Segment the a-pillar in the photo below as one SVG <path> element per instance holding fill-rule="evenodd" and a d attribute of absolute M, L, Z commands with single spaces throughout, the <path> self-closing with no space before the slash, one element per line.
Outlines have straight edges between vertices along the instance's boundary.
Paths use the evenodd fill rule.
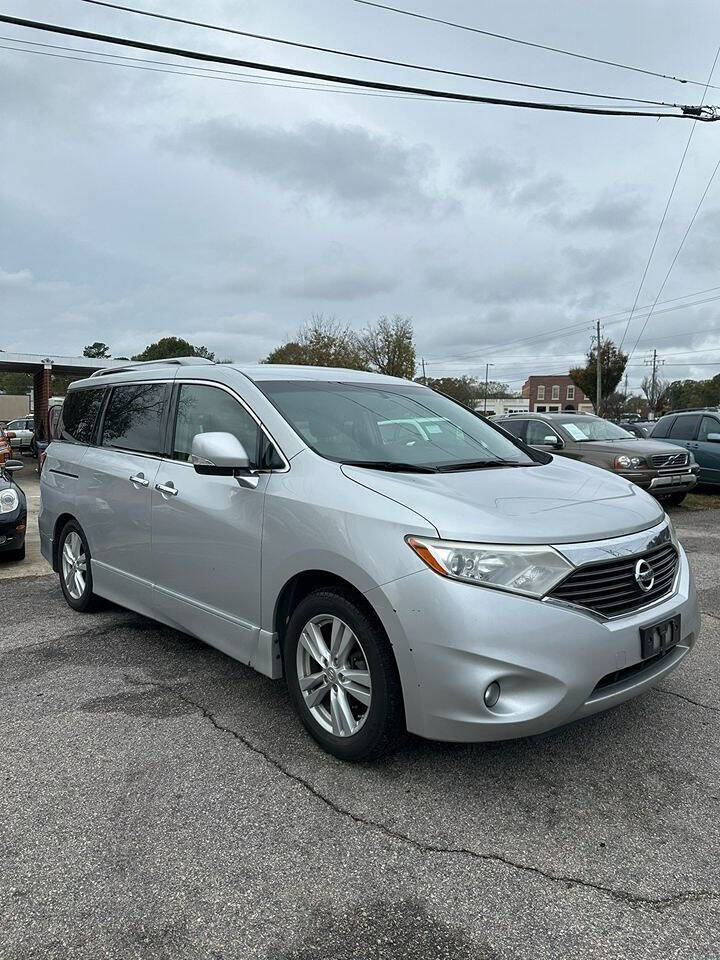
<path fill-rule="evenodd" d="M 34 395 L 34 422 L 37 440 L 46 441 L 49 437 L 48 417 L 49 401 L 52 394 L 52 363 L 46 359 L 43 363 L 43 369 L 38 371 L 34 375 L 33 385 Z"/>

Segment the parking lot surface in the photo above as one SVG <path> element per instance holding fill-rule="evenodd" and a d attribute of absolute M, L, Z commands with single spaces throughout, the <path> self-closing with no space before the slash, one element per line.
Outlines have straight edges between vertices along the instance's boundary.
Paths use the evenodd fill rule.
<path fill-rule="evenodd" d="M 5 625 L 0 642 L 0 941 L 4 960 L 71 958 L 342 960 L 346 958 L 626 958 L 720 957 L 720 659 L 720 587 L 717 570 L 720 509 L 672 511 L 696 572 L 704 615 L 702 635 L 693 655 L 654 691 L 615 710 L 540 737 L 490 745 L 445 745 L 413 740 L 397 755 L 374 765 L 348 766 L 322 753 L 303 733 L 281 683 L 273 683 L 197 641 L 109 605 L 96 615 L 77 615 L 64 604 L 55 577 L 0 579 L 0 601 Z"/>

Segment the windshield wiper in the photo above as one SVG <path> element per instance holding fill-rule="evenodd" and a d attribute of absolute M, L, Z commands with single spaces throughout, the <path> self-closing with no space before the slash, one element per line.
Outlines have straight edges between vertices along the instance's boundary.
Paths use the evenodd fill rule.
<path fill-rule="evenodd" d="M 452 472 L 473 469 L 478 469 L 490 467 L 517 467 L 530 465 L 532 464 L 522 464 L 516 461 L 512 461 L 501 459 L 483 460 L 471 461 L 441 465 L 437 468 L 438 472 Z"/>
<path fill-rule="evenodd" d="M 387 461 L 342 460 L 343 465 L 369 468 L 387 471 L 398 472 L 435 473 L 439 470 L 431 466 L 403 462 Z"/>

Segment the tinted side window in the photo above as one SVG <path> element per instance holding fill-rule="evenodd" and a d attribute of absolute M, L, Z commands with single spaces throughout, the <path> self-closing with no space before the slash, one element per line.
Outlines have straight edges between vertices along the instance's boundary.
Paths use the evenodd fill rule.
<path fill-rule="evenodd" d="M 670 429 L 676 418 L 669 416 L 661 418 L 652 428 L 651 433 L 652 438 L 662 438 L 667 437 Z"/>
<path fill-rule="evenodd" d="M 669 439 L 673 439 L 690 440 L 694 439 L 700 420 L 700 415 L 679 415 L 676 419 L 667 435 Z"/>
<path fill-rule="evenodd" d="M 707 441 L 709 434 L 720 434 L 720 421 L 714 417 L 704 416 L 703 415 L 698 436 L 698 441 Z"/>
<path fill-rule="evenodd" d="M 233 434 L 244 446 L 252 465 L 256 466 L 260 464 L 262 432 L 255 421 L 240 403 L 226 391 L 216 387 L 190 384 L 182 384 L 179 389 L 173 450 L 173 459 L 189 462 L 193 437 L 198 434 L 209 432 L 225 432 Z"/>
<path fill-rule="evenodd" d="M 556 437 L 556 433 L 552 427 L 540 421 L 534 420 L 530 420 L 527 427 L 526 442 L 530 445 L 541 445 L 546 443 L 545 438 L 551 436 Z"/>
<path fill-rule="evenodd" d="M 104 389 L 83 389 L 69 392 L 63 404 L 59 435 L 59 439 L 66 441 L 87 444 L 92 443 L 95 425 L 104 394 Z"/>
<path fill-rule="evenodd" d="M 524 420 L 511 420 L 507 421 L 503 421 L 500 425 L 508 432 L 519 439 L 523 439 L 526 423 Z"/>
<path fill-rule="evenodd" d="M 149 383 L 113 386 L 103 422 L 102 445 L 141 453 L 160 454 L 162 446 L 162 429 L 168 392 L 167 384 Z"/>

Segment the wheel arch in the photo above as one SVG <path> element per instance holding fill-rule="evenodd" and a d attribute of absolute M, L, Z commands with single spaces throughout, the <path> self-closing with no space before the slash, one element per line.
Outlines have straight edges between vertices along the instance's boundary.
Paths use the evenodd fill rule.
<path fill-rule="evenodd" d="M 60 533 L 67 523 L 71 521 L 79 525 L 77 518 L 73 514 L 66 511 L 58 516 L 53 527 L 52 554 L 52 567 L 54 572 L 59 572 L 59 555 L 58 553 Z"/>
<path fill-rule="evenodd" d="M 285 583 L 278 595 L 275 605 L 273 617 L 273 630 L 277 637 L 282 652 L 287 626 L 294 610 L 303 599 L 315 590 L 323 588 L 336 588 L 349 595 L 378 622 L 387 637 L 387 631 L 377 611 L 359 588 L 348 580 L 334 573 L 320 569 L 312 569 L 296 573 Z"/>

